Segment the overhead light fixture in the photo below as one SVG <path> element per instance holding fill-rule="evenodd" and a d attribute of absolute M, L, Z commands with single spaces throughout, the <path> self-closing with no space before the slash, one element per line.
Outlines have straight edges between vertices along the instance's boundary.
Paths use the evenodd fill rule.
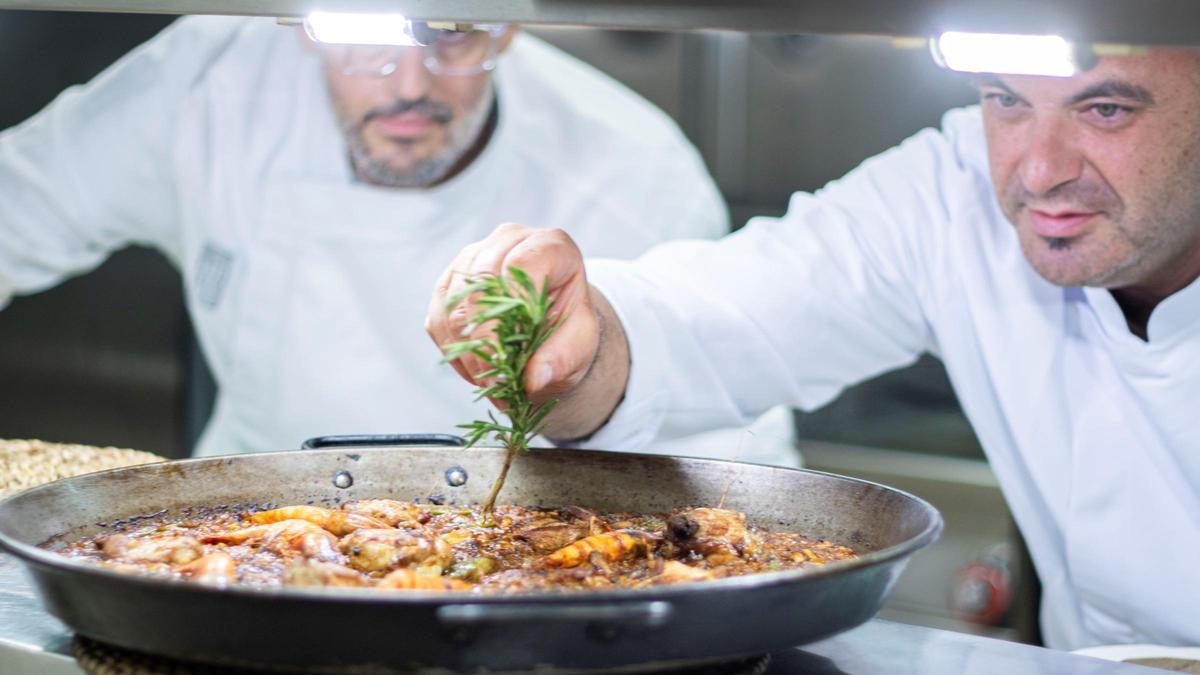
<path fill-rule="evenodd" d="M 1029 35 L 974 33 L 950 31 L 931 39 L 929 45 L 934 58 L 943 67 L 962 72 L 1071 77 L 1079 71 L 1074 44 L 1061 37 L 1052 35 Z"/>
<path fill-rule="evenodd" d="M 314 11 L 307 15 L 303 22 L 306 33 L 315 41 L 333 44 L 350 44 L 416 46 L 422 43 L 413 36 L 412 22 L 400 14 L 383 14 L 349 13 Z"/>

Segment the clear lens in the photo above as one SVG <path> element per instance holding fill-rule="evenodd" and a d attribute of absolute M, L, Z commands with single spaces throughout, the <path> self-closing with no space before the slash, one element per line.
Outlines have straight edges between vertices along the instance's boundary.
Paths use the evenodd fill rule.
<path fill-rule="evenodd" d="M 395 71 L 395 65 L 402 53 L 401 48 L 372 45 L 323 45 L 321 51 L 326 61 L 345 74 L 360 75 L 373 75 L 382 76 Z M 383 72 L 389 64 L 393 64 L 387 73 Z"/>
<path fill-rule="evenodd" d="M 322 44 L 321 50 L 327 62 L 345 74 L 368 77 L 386 77 L 394 73 L 399 63 L 410 49 L 422 49 L 424 54 L 423 62 L 430 71 L 439 75 L 474 75 L 494 69 L 499 40 L 506 26 L 477 26 L 475 30 L 462 31 L 435 29 L 419 23 L 413 23 L 413 33 L 425 45 L 408 47 L 371 45 Z"/>
<path fill-rule="evenodd" d="M 430 45 L 432 49 L 432 55 L 440 65 L 449 68 L 469 68 L 481 66 L 492 54 L 494 41 L 493 35 L 486 31 L 477 30 L 466 33 L 451 31 L 441 31 L 435 42 Z"/>

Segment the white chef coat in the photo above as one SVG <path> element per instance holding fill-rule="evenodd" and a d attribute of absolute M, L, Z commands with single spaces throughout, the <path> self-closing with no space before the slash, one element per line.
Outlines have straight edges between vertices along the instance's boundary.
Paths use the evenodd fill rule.
<path fill-rule="evenodd" d="M 484 415 L 486 402 L 472 403 L 471 387 L 446 366 L 422 326 L 433 284 L 461 247 L 483 238 L 503 221 L 564 228 L 589 251 L 629 258 L 668 238 L 718 236 L 728 231 L 724 205 L 698 154 L 667 116 L 611 79 L 530 36 L 518 36 L 495 72 L 499 123 L 486 149 L 462 174 L 433 189 L 396 190 L 355 183 L 316 55 L 304 49 L 297 33 L 268 19 L 193 17 L 180 20 L 83 87 L 72 88 L 30 121 L 0 134 L 0 307 L 15 293 L 35 292 L 97 265 L 112 251 L 134 242 L 160 248 L 182 272 L 187 305 L 220 389 L 213 418 L 201 441 L 199 454 L 296 448 L 307 437 L 335 433 L 456 432 L 455 425 Z"/>
<path fill-rule="evenodd" d="M 593 443 L 635 445 L 657 435 L 741 423 L 779 402 L 815 409 L 852 383 L 912 362 L 924 350 L 940 355 L 1027 541 L 1044 587 L 1042 622 L 1048 645 L 1067 649 L 1105 643 L 1200 644 L 1200 436 L 1195 425 L 1200 402 L 1200 281 L 1166 299 L 1151 315 L 1146 343 L 1131 334 L 1114 299 L 1103 289 L 1060 288 L 1042 279 L 1023 257 L 1013 228 L 992 195 L 981 114 L 975 107 L 946 114 L 942 131 L 925 130 L 814 194 L 794 194 L 785 217 L 759 220 L 719 242 L 680 242 L 659 246 L 635 262 L 591 261 L 589 278 L 611 299 L 629 334 L 633 366 L 626 398 Z"/>

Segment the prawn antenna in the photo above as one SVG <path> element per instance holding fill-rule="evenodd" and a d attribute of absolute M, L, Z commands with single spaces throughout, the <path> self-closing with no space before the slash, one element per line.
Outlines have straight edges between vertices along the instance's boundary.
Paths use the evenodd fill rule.
<path fill-rule="evenodd" d="M 730 466 L 727 471 L 727 473 L 720 499 L 716 508 L 721 509 L 723 508 L 730 488 L 732 483 L 734 467 Z M 735 462 L 739 459 L 746 435 L 754 436 L 755 434 L 748 428 L 744 428 L 738 440 L 734 454 L 730 461 Z"/>

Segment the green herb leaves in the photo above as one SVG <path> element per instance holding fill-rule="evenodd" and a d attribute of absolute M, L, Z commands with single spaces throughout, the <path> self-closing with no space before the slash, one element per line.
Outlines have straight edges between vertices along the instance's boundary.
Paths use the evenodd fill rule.
<path fill-rule="evenodd" d="M 458 425 L 467 431 L 468 446 L 472 446 L 491 435 L 508 450 L 503 468 L 484 507 L 484 512 L 490 514 L 515 454 L 528 447 L 528 441 L 539 432 L 542 424 L 557 402 L 553 400 L 538 405 L 530 401 L 524 387 L 524 371 L 532 355 L 553 333 L 562 321 L 549 320 L 553 303 L 549 296 L 549 281 L 545 279 L 540 291 L 525 271 L 517 267 L 508 267 L 508 275 L 480 277 L 468 280 L 466 287 L 447 299 L 447 313 L 468 297 L 478 294 L 473 301 L 481 309 L 464 328 L 463 335 L 468 336 L 490 321 L 494 337 L 465 340 L 444 346 L 444 362 L 450 362 L 470 353 L 488 364 L 489 370 L 475 377 L 484 384 L 475 391 L 476 399 L 488 398 L 497 402 L 508 423 L 501 423 L 490 410 L 487 420 Z"/>

